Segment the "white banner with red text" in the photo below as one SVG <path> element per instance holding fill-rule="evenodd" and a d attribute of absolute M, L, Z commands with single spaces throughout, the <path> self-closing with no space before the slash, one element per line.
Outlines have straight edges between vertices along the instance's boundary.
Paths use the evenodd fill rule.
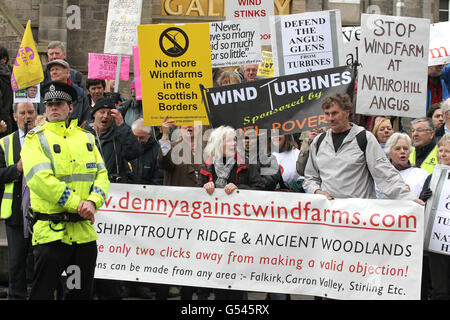
<path fill-rule="evenodd" d="M 219 188 L 210 197 L 203 188 L 174 187 L 112 184 L 105 203 L 96 216 L 95 228 L 99 236 L 95 278 L 254 291 L 312 295 L 338 299 L 420 299 L 423 241 L 423 207 L 411 201 L 389 200 L 345 199 L 326 200 L 323 196 L 299 193 L 238 190 L 229 195 Z"/>

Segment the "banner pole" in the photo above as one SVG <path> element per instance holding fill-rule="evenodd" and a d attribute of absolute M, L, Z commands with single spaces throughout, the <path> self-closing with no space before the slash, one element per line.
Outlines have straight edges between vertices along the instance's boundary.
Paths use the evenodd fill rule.
<path fill-rule="evenodd" d="M 117 93 L 119 88 L 120 75 L 121 67 L 121 60 L 122 55 L 120 54 L 118 55 L 117 64 L 115 80 L 115 83 L 114 92 Z"/>

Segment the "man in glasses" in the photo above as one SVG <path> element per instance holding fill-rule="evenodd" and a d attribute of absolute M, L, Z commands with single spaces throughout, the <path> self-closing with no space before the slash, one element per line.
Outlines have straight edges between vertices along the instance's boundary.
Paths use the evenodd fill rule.
<path fill-rule="evenodd" d="M 427 118 L 419 118 L 412 121 L 412 125 L 411 134 L 412 142 L 414 146 L 414 150 L 410 153 L 409 160 L 411 164 L 426 170 L 431 174 L 432 174 L 434 167 L 438 162 L 438 150 L 434 136 L 434 127 L 431 120 Z"/>

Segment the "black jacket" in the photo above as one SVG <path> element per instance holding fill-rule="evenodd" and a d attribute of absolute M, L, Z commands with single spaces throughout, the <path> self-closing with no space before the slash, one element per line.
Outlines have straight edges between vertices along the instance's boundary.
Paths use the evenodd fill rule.
<path fill-rule="evenodd" d="M 158 152 L 160 147 L 158 142 L 151 136 L 149 140 L 143 147 L 143 153 L 137 159 L 130 161 L 132 169 L 130 177 L 130 182 L 135 184 L 158 185 L 163 185 L 164 171 L 157 167 L 157 160 Z"/>
<path fill-rule="evenodd" d="M 13 127 L 12 114 L 13 96 L 13 92 L 11 86 L 11 73 L 12 71 L 9 65 L 5 65 L 0 62 L 0 120 L 3 120 L 7 125 L 7 132 L 0 135 L 0 137 L 5 136 L 9 133 L 16 129 Z"/>
<path fill-rule="evenodd" d="M 233 167 L 227 180 L 227 183 L 232 183 L 236 185 L 239 189 L 260 190 L 265 190 L 265 184 L 259 172 L 258 165 L 254 164 L 249 164 L 245 161 L 237 153 L 236 157 L 236 161 Z M 217 175 L 215 171 L 214 164 L 212 164 L 212 158 L 206 160 L 200 171 L 200 182 L 202 187 L 205 184 L 210 181 L 215 182 L 217 179 Z"/>
<path fill-rule="evenodd" d="M 132 132 L 131 129 L 125 122 L 121 125 L 117 127 L 114 120 L 109 130 L 99 135 L 98 136 L 93 127 L 93 122 L 86 123 L 84 128 L 92 133 L 96 139 L 96 144 L 102 156 L 110 177 L 113 174 L 118 175 L 122 178 L 120 182 L 124 183 L 128 182 L 127 174 L 129 171 L 128 161 L 134 160 L 142 154 L 142 147 Z"/>
<path fill-rule="evenodd" d="M 12 213 L 11 217 L 5 220 L 5 223 L 9 225 L 23 225 L 23 216 L 21 207 L 22 193 L 22 180 L 23 174 L 17 170 L 16 163 L 19 161 L 21 148 L 19 136 L 19 132 L 15 131 L 13 134 L 13 153 L 14 165 L 7 166 L 5 160 L 5 156 L 3 148 L 0 147 L 0 183 L 1 187 L 0 200 L 3 196 L 4 184 L 14 182 L 13 197 L 12 209 Z"/>

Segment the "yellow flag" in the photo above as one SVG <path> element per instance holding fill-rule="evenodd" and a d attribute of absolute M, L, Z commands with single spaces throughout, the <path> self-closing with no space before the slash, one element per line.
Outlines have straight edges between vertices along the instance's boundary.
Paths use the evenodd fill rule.
<path fill-rule="evenodd" d="M 43 71 L 40 59 L 33 37 L 29 20 L 27 24 L 21 44 L 17 54 L 13 68 L 13 73 L 11 79 L 11 85 L 14 91 L 29 87 L 37 84 L 43 81 L 44 77 Z"/>

